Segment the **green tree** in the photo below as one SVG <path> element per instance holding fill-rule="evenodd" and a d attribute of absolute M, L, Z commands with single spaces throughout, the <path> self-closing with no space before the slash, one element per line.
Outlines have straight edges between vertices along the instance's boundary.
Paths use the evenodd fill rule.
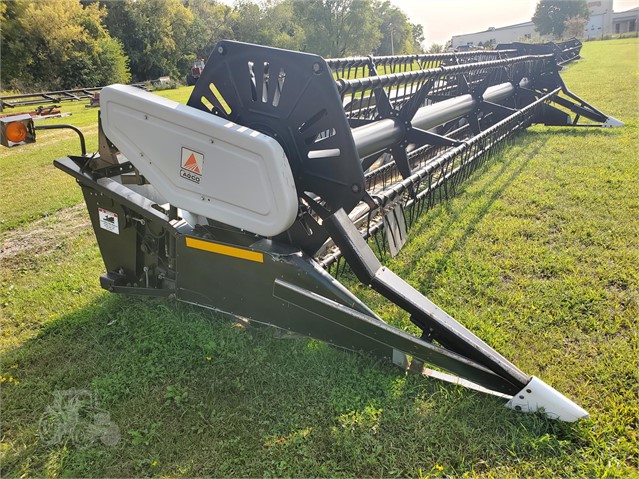
<path fill-rule="evenodd" d="M 581 17 L 587 21 L 591 17 L 589 12 L 586 0 L 540 0 L 536 7 L 532 20 L 535 24 L 536 30 L 542 35 L 552 34 L 556 39 L 561 37 L 565 28 L 565 22 L 572 17 Z"/>
<path fill-rule="evenodd" d="M 235 21 L 233 25 L 234 37 L 240 41 L 295 50 L 303 49 L 305 38 L 304 30 L 296 17 L 293 1 L 265 0 L 260 4 L 247 0 L 238 0 L 234 6 Z"/>
<path fill-rule="evenodd" d="M 187 70 L 197 48 L 196 39 L 192 37 L 193 13 L 179 0 L 122 0 L 111 2 L 101 2 L 107 9 L 106 23 L 110 33 L 121 41 L 130 60 L 131 72 L 136 80 L 147 80 L 166 75 L 181 77 L 183 72 Z"/>
<path fill-rule="evenodd" d="M 234 6 L 234 22 L 232 25 L 233 34 L 235 39 L 248 43 L 263 44 L 265 39 L 262 28 L 263 12 L 258 4 L 249 0 L 237 0 Z"/>
<path fill-rule="evenodd" d="M 31 90 L 98 86 L 115 82 L 128 82 L 130 78 L 127 66 L 127 59 L 120 43 L 111 37 L 103 24 L 105 10 L 95 3 L 84 6 L 77 0 L 58 0 L 54 2 L 18 1 L 3 3 L 2 16 L 2 82 L 23 90 Z"/>
<path fill-rule="evenodd" d="M 442 53 L 445 51 L 445 47 L 443 44 L 433 43 L 428 50 L 428 53 L 431 54 Z"/>
<path fill-rule="evenodd" d="M 583 36 L 586 27 L 588 22 L 586 18 L 579 16 L 574 16 L 567 19 L 564 23 L 564 29 L 563 34 L 565 37 L 572 38 L 572 37 L 579 38 Z"/>
<path fill-rule="evenodd" d="M 380 44 L 376 51 L 376 55 L 406 54 L 410 54 L 420 50 L 419 44 L 415 45 L 415 38 L 412 25 L 403 11 L 391 4 L 389 0 L 374 5 L 375 13 L 380 20 L 380 27 L 381 39 Z"/>
<path fill-rule="evenodd" d="M 306 35 L 303 26 L 296 17 L 294 5 L 292 1 L 266 0 L 264 11 L 264 16 L 261 23 L 265 36 L 265 44 L 271 45 L 280 48 L 295 50 L 303 50 L 306 39 Z"/>
<path fill-rule="evenodd" d="M 306 50 L 328 57 L 369 54 L 378 48 L 382 35 L 379 29 L 380 19 L 376 16 L 371 0 L 289 0 L 293 3 L 295 14 L 303 26 L 306 36 Z"/>
<path fill-rule="evenodd" d="M 412 33 L 413 39 L 412 37 L 415 52 L 422 52 L 423 48 L 422 46 L 425 39 L 424 31 L 423 29 L 423 25 L 419 24 L 411 24 L 412 29 Z"/>
<path fill-rule="evenodd" d="M 188 0 L 184 5 L 192 12 L 193 20 L 189 32 L 190 39 L 191 37 L 195 45 L 194 50 L 194 57 L 207 59 L 217 42 L 222 39 L 234 39 L 235 35 L 233 29 L 234 24 L 237 20 L 237 15 L 233 8 L 228 5 L 209 0 Z"/>

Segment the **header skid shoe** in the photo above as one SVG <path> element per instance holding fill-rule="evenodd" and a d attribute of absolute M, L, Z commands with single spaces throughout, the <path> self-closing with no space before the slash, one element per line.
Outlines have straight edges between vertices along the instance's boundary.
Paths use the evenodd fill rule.
<path fill-rule="evenodd" d="M 107 87 L 101 96 L 100 155 L 62 158 L 54 164 L 76 178 L 81 186 L 107 271 L 101 278 L 102 287 L 117 293 L 164 296 L 313 337 L 350 350 L 373 354 L 412 369 L 435 366 L 428 374 L 504 398 L 510 408 L 526 412 L 543 411 L 552 418 L 572 422 L 588 413 L 534 376 L 527 375 L 389 269 L 377 257 L 387 251 L 397 255 L 418 215 L 442 199 L 515 134 L 534 123 L 565 125 L 611 126 L 617 122 L 568 91 L 559 76 L 557 48 L 523 51 L 521 46 L 490 52 L 385 57 L 362 57 L 326 60 L 314 55 L 222 40 L 215 48 L 186 106 L 120 86 Z M 336 279 L 344 260 L 360 281 L 408 313 L 411 321 L 423 332 L 418 338 L 389 325 Z M 569 44 L 571 58 L 578 56 L 579 43 Z M 374 237 L 379 248 L 375 253 L 366 240 Z"/>

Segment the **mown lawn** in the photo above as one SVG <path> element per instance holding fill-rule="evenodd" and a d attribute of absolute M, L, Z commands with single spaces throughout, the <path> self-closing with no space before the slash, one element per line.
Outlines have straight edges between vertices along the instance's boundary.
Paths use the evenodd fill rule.
<path fill-rule="evenodd" d="M 505 410 L 500 400 L 402 372 L 363 355 L 345 353 L 311 340 L 282 338 L 265 328 L 249 328 L 200 310 L 167 301 L 120 297 L 101 291 L 97 279 L 104 269 L 81 203 L 81 194 L 73 181 L 50 165 L 53 158 L 78 151 L 77 140 L 70 134 L 40 134 L 38 143 L 22 149 L 0 150 L 0 236 L 1 472 L 3 477 L 256 476 L 293 476 L 636 477 L 638 473 L 637 420 L 638 163 L 638 40 L 628 39 L 584 44 L 583 59 L 569 66 L 563 76 L 570 89 L 603 111 L 626 122 L 626 127 L 614 130 L 532 127 L 465 183 L 454 199 L 428 212 L 411 232 L 411 240 L 388 265 L 529 374 L 537 375 L 589 411 L 591 418 L 572 425 Z M 58 397 L 68 408 L 74 397 L 85 400 L 75 416 L 69 413 L 68 423 L 78 425 L 57 438 L 46 434 L 47 419 Z M 75 115 L 64 120 L 87 131 L 90 150 L 96 146 L 96 111 L 64 104 Z M 381 314 L 397 327 L 411 328 L 395 309 L 381 304 Z M 165 93 L 185 102 L 189 88 Z M 367 297 L 347 276 L 339 278 Z M 90 435 L 108 429 L 109 436 Z"/>

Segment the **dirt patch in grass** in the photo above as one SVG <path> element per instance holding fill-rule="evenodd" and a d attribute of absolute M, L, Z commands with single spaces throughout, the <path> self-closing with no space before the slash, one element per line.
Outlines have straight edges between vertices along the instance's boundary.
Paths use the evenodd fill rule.
<path fill-rule="evenodd" d="M 46 255 L 54 250 L 66 240 L 77 236 L 79 232 L 85 230 L 90 227 L 90 221 L 84 203 L 76 205 L 59 211 L 32 222 L 28 226 L 5 232 L 0 235 L 0 267 L 10 269 L 24 257 Z"/>

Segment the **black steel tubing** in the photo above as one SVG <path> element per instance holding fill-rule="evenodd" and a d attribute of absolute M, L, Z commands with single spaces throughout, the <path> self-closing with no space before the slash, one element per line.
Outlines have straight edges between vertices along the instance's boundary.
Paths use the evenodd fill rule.
<path fill-rule="evenodd" d="M 418 170 L 414 171 L 412 176 L 401 181 L 375 194 L 379 207 L 383 208 L 387 205 L 391 204 L 407 191 L 419 186 L 422 181 L 456 156 L 460 155 L 475 143 L 484 141 L 514 118 L 511 117 L 503 120 L 484 131 L 480 135 L 457 147 L 453 148 Z M 515 115 L 520 118 L 519 127 L 511 131 L 513 132 L 520 128 L 525 121 L 526 115 L 531 115 L 533 110 L 543 103 L 550 101 L 561 91 L 559 87 L 520 110 Z M 439 177 L 417 193 L 416 197 L 407 198 L 404 207 L 409 208 L 445 183 L 446 178 Z M 327 269 L 341 258 L 342 252 L 337 249 L 317 259 L 322 268 Z M 361 233 L 366 240 L 385 227 L 382 218 L 369 225 L 367 229 Z M 459 165 L 454 170 L 447 173 L 447 177 L 454 175 L 466 165 Z M 368 207 L 360 214 L 373 213 L 377 212 Z M 475 155 L 478 156 L 484 154 L 484 148 Z M 475 161 L 475 157 L 468 159 L 469 163 Z M 486 145 L 487 149 L 493 145 Z M 501 137 L 498 141 L 504 140 Z"/>
<path fill-rule="evenodd" d="M 86 156 L 86 148 L 85 139 L 83 134 L 80 129 L 72 125 L 66 124 L 57 124 L 53 125 L 42 125 L 34 126 L 35 130 L 40 130 L 63 129 L 70 129 L 74 131 L 78 134 L 80 141 L 81 148 L 81 152 L 82 156 Z"/>
<path fill-rule="evenodd" d="M 361 159 L 380 152 L 401 141 L 406 130 L 406 126 L 398 119 L 390 118 L 381 120 L 353 129 L 352 136 Z M 480 100 L 469 94 L 421 107 L 410 122 L 413 127 L 427 130 L 461 117 L 472 112 L 479 106 Z M 483 96 L 484 100 L 495 103 L 505 100 L 514 94 L 515 88 L 512 83 L 508 82 L 487 88 Z"/>
<path fill-rule="evenodd" d="M 469 94 L 468 94 L 440 102 L 420 108 L 412 120 L 412 125 L 418 128 L 427 130 L 470 113 L 479 106 L 480 100 Z M 487 89 L 483 96 L 483 100 L 495 103 L 505 100 L 514 94 L 515 88 L 512 83 L 506 82 Z"/>
<path fill-rule="evenodd" d="M 471 144 L 481 141 L 495 131 L 502 125 L 511 120 L 511 118 L 507 118 L 489 128 L 463 145 L 453 148 L 437 158 L 434 162 L 430 163 L 420 170 L 414 172 L 412 176 L 397 183 L 387 190 L 375 194 L 382 201 L 382 205 L 388 204 L 400 193 L 408 190 L 430 172 L 439 165 L 447 161 L 452 157 L 459 154 Z M 520 115 L 545 102 L 549 101 L 559 93 L 560 89 L 558 88 L 540 98 L 523 109 L 518 111 L 515 115 Z"/>
<path fill-rule="evenodd" d="M 396 119 L 384 119 L 353 129 L 352 134 L 360 159 L 362 159 L 386 149 L 392 145 L 401 141 L 405 133 L 405 129 L 402 123 Z"/>

